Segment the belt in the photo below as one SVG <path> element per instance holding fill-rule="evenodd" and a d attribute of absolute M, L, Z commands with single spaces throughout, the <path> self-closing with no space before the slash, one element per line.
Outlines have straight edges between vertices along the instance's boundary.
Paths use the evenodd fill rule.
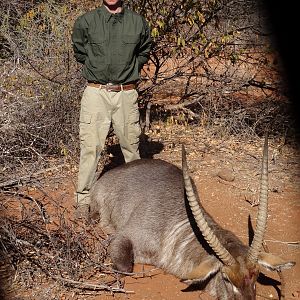
<path fill-rule="evenodd" d="M 113 91 L 115 92 L 124 91 L 122 90 L 126 91 L 134 89 L 136 89 L 136 85 L 135 83 L 127 84 L 116 85 L 111 83 L 103 84 L 98 83 L 88 82 L 88 86 L 102 89 L 106 89 L 108 91 Z"/>

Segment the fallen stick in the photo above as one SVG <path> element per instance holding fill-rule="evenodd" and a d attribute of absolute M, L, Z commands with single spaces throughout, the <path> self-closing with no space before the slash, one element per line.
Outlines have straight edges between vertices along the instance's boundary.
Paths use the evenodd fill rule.
<path fill-rule="evenodd" d="M 20 178 L 13 179 L 6 181 L 0 183 L 0 189 L 1 189 L 14 186 L 25 182 L 30 182 L 37 176 L 50 171 L 56 170 L 59 168 L 61 168 L 65 165 L 63 164 L 60 165 L 42 170 L 32 174 L 19 177 Z"/>
<path fill-rule="evenodd" d="M 113 292 L 117 292 L 129 294 L 133 294 L 135 292 L 133 291 L 128 291 L 122 288 L 112 287 L 108 285 L 104 284 L 99 285 L 97 284 L 90 283 L 78 281 L 73 280 L 57 276 L 51 276 L 51 278 L 64 284 L 67 285 L 81 289 L 87 289 L 96 291 L 97 290 L 103 290 Z"/>

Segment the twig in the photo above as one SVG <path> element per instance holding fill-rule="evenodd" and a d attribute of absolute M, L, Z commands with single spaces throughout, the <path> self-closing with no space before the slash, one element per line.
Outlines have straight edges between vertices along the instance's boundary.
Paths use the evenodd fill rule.
<path fill-rule="evenodd" d="M 239 190 L 248 191 L 249 189 L 249 187 L 246 188 L 240 187 L 234 184 L 228 182 L 220 178 L 221 179 L 217 178 L 218 182 L 222 184 L 227 185 L 231 187 Z M 246 201 L 248 202 L 247 199 Z"/>
<path fill-rule="evenodd" d="M 31 182 L 34 177 L 38 177 L 37 176 L 50 171 L 56 170 L 60 168 L 64 167 L 64 164 L 60 164 L 60 165 L 42 170 L 32 174 L 19 177 L 20 178 L 13 179 L 6 181 L 0 183 L 0 189 L 2 189 L 14 186 L 24 182 Z"/>
<path fill-rule="evenodd" d="M 300 241 L 289 242 L 287 241 L 271 240 L 266 240 L 264 241 L 269 242 L 278 243 L 285 244 L 293 246 L 300 246 Z"/>
<path fill-rule="evenodd" d="M 145 128 L 145 132 L 148 132 L 150 127 L 150 121 L 151 123 L 150 116 L 151 108 L 152 104 L 150 102 L 147 104 L 146 113 Z"/>
<path fill-rule="evenodd" d="M 40 201 L 28 195 L 22 193 L 16 192 L 6 191 L 4 191 L 1 193 L 13 195 L 16 196 L 18 196 L 31 201 L 35 203 L 39 210 L 45 224 L 49 223 L 49 215 L 48 215 L 44 206 Z"/>
<path fill-rule="evenodd" d="M 135 292 L 133 291 L 128 291 L 122 288 L 112 287 L 105 284 L 103 284 L 99 285 L 90 283 L 77 281 L 61 277 L 57 276 L 51 276 L 51 278 L 64 284 L 69 286 L 78 288 L 82 289 L 97 290 L 103 290 L 113 292 L 117 292 L 129 294 L 133 294 Z"/>
<path fill-rule="evenodd" d="M 181 103 L 176 104 L 172 104 L 166 105 L 165 104 L 164 109 L 168 110 L 172 110 L 183 109 L 187 107 L 185 106 L 191 105 L 195 103 L 200 101 L 203 97 L 207 95 L 209 93 L 205 93 L 199 96 L 200 97 L 195 97 L 192 99 L 187 100 Z M 195 117 L 197 114 L 193 113 Z"/>

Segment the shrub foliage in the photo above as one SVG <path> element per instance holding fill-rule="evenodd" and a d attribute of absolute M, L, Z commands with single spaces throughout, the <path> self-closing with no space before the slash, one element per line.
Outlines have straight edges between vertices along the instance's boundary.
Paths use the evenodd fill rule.
<path fill-rule="evenodd" d="M 154 43 L 149 64 L 144 68 L 139 89 L 142 114 L 150 102 L 156 108 L 151 110 L 152 121 L 158 118 L 169 118 L 180 113 L 185 122 L 192 122 L 197 126 L 216 127 L 218 132 L 235 133 L 257 134 L 263 132 L 266 124 L 281 134 L 286 131 L 286 125 L 291 126 L 288 119 L 278 123 L 277 115 L 289 117 L 282 109 L 287 107 L 280 70 L 275 51 L 270 48 L 264 10 L 259 1 L 251 0 L 244 1 L 212 0 L 200 1 L 137 0 L 126 2 L 131 8 L 144 15 L 149 22 Z M 45 157 L 71 155 L 76 161 L 78 156 L 78 119 L 80 99 L 85 84 L 80 73 L 80 67 L 74 60 L 70 37 L 74 20 L 84 12 L 94 8 L 99 4 L 94 1 L 35 0 L 31 1 L 3 0 L 1 4 L 0 17 L 1 22 L 0 37 L 2 44 L 0 49 L 1 71 L 0 133 L 1 131 L 0 161 L 2 176 L 6 176 L 17 167 L 27 162 L 40 164 L 45 162 Z"/>

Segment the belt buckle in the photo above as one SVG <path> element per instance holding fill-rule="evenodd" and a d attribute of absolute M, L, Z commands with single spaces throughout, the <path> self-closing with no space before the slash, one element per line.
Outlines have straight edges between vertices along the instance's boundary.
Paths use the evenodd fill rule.
<path fill-rule="evenodd" d="M 110 82 L 105 85 L 106 90 L 110 92 L 111 91 L 113 91 L 110 86 L 113 86 L 114 84 Z"/>

